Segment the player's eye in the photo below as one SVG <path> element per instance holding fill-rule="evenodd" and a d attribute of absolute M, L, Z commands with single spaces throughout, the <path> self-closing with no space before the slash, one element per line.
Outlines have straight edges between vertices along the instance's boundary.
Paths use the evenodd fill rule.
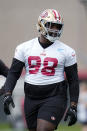
<path fill-rule="evenodd" d="M 48 21 L 45 25 L 46 28 L 50 28 L 51 29 L 55 28 L 57 30 L 61 30 L 62 26 L 62 24 L 53 23 L 49 22 Z"/>

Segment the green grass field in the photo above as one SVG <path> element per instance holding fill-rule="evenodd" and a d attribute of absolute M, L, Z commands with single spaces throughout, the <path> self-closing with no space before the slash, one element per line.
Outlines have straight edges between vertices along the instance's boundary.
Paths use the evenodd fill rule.
<path fill-rule="evenodd" d="M 56 131 L 81 131 L 81 126 L 76 124 L 75 126 L 69 127 L 65 125 L 59 125 L 59 128 Z M 6 124 L 0 124 L 0 131 L 14 131 L 14 129 L 11 128 L 10 127 L 9 125 Z M 21 129 L 19 129 L 17 131 L 21 131 Z M 15 130 L 16 131 L 16 130 Z M 26 130 L 25 131 L 26 131 Z"/>
<path fill-rule="evenodd" d="M 80 125 L 76 125 L 69 127 L 65 125 L 60 125 L 58 129 L 55 131 L 81 131 L 81 126 Z"/>

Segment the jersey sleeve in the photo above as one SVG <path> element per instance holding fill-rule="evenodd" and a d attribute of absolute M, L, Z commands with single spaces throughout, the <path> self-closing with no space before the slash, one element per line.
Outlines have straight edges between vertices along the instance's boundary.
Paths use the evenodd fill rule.
<path fill-rule="evenodd" d="M 66 53 L 67 55 L 66 56 L 65 63 L 65 67 L 71 66 L 72 65 L 76 63 L 77 63 L 75 50 L 71 49 L 68 49 L 68 53 Z"/>
<path fill-rule="evenodd" d="M 18 46 L 17 46 L 15 50 L 14 58 L 15 58 L 20 61 L 23 62 L 24 62 L 24 48 L 22 44 Z"/>

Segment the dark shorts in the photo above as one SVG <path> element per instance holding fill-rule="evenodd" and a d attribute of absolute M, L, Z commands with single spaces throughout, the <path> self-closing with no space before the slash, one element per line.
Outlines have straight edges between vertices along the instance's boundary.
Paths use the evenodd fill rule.
<path fill-rule="evenodd" d="M 57 127 L 63 116 L 66 109 L 67 101 L 67 99 L 61 95 L 59 95 L 51 97 L 44 99 L 39 100 L 37 99 L 32 99 L 25 95 L 24 109 L 25 111 L 25 117 L 28 129 L 36 128 L 37 126 L 37 119 L 42 119 L 48 121 L 52 123 Z"/>

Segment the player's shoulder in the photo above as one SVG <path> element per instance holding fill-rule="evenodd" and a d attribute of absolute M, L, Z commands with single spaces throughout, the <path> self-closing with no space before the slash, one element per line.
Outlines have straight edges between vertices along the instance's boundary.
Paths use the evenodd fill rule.
<path fill-rule="evenodd" d="M 15 48 L 22 49 L 23 49 L 23 50 L 27 48 L 32 47 L 33 43 L 38 40 L 37 38 L 33 38 L 33 39 L 26 41 L 16 46 L 18 47 Z"/>
<path fill-rule="evenodd" d="M 74 49 L 68 45 L 62 42 L 57 40 L 56 43 L 57 47 L 58 47 L 62 50 L 63 50 L 67 53 L 71 52 L 75 52 L 75 49 Z"/>

